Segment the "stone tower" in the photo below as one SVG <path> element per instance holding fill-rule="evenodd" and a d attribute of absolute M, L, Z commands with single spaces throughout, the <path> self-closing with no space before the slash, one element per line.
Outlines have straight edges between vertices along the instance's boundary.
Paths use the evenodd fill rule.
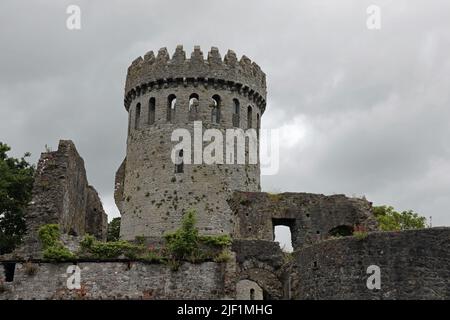
<path fill-rule="evenodd" d="M 196 209 L 199 229 L 202 234 L 229 234 L 233 233 L 234 217 L 227 200 L 234 190 L 255 192 L 260 190 L 260 175 L 259 158 L 256 164 L 192 164 L 174 164 L 171 156 L 173 148 L 177 143 L 171 140 L 173 131 L 180 128 L 187 129 L 194 141 L 194 121 L 201 122 L 203 130 L 214 128 L 224 133 L 226 129 L 255 129 L 259 134 L 260 120 L 266 105 L 266 84 L 265 75 L 258 65 L 245 56 L 238 60 L 235 53 L 229 49 L 223 60 L 217 48 L 213 47 L 205 59 L 200 47 L 196 46 L 188 59 L 182 46 L 178 46 L 171 58 L 166 48 L 160 49 L 156 57 L 152 51 L 134 60 L 128 70 L 125 87 L 124 105 L 128 115 L 128 132 L 126 157 L 116 173 L 115 199 L 122 216 L 121 227 L 121 238 L 132 241 L 137 236 L 144 236 L 152 241 L 159 241 L 165 232 L 178 228 L 183 214 L 188 208 Z M 188 156 L 184 150 L 179 156 Z M 193 158 L 194 146 L 190 152 Z M 211 142 L 203 142 L 204 147 Z"/>

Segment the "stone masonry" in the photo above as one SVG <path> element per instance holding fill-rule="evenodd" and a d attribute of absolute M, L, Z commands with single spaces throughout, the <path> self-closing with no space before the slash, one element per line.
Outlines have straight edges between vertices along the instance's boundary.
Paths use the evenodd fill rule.
<path fill-rule="evenodd" d="M 193 207 L 197 212 L 199 231 L 204 234 L 229 234 L 233 239 L 228 261 L 195 263 L 182 262 L 177 272 L 162 262 L 144 262 L 122 256 L 115 259 L 75 259 L 69 262 L 52 263 L 43 259 L 37 233 L 40 226 L 51 223 L 59 224 L 63 234 L 61 240 L 72 253 L 78 250 L 81 236 L 87 233 L 105 241 L 107 226 L 106 216 L 97 192 L 88 184 L 83 160 L 71 141 L 61 140 L 57 151 L 43 153 L 38 163 L 32 201 L 27 211 L 28 233 L 22 247 L 10 255 L 0 256 L 0 300 L 11 299 L 246 299 L 250 300 L 295 299 L 450 299 L 450 228 L 433 228 L 395 232 L 380 232 L 372 211 L 372 204 L 365 199 L 334 195 L 299 193 L 272 194 L 260 192 L 260 164 L 173 164 L 171 157 L 172 146 L 171 135 L 174 129 L 181 128 L 194 135 L 194 121 L 202 121 L 202 130 L 212 128 L 223 132 L 227 129 L 258 129 L 266 106 L 266 78 L 260 67 L 243 55 L 239 61 L 231 50 L 222 58 L 214 46 L 205 59 L 200 48 L 196 46 L 189 59 L 179 45 L 171 58 L 164 47 L 155 56 L 152 51 L 134 61 L 128 69 L 124 103 L 129 120 L 126 157 L 116 173 L 114 198 L 121 214 L 121 238 L 134 241 L 137 236 L 144 236 L 150 245 L 161 242 L 164 233 L 179 228 L 183 212 Z M 294 253 L 285 253 L 274 240 L 274 228 L 280 225 L 288 226 L 291 233 Z M 367 286 L 369 266 L 379 267 L 382 287 L 374 289 Z M 81 288 L 74 289 L 67 286 L 74 269 L 79 271 Z M 186 156 L 194 150 L 183 150 Z"/>
<path fill-rule="evenodd" d="M 16 251 L 16 254 L 23 254 L 32 256 L 40 251 L 40 246 L 37 236 L 39 227 L 49 223 L 59 224 L 62 233 L 79 236 L 89 233 L 102 240 L 106 240 L 107 218 L 96 190 L 88 184 L 83 160 L 78 153 L 72 141 L 68 140 L 60 140 L 57 151 L 42 153 L 36 171 L 32 194 L 32 200 L 26 212 L 27 234 L 23 247 Z"/>
<path fill-rule="evenodd" d="M 165 48 L 160 49 L 157 56 L 150 52 L 134 61 L 128 70 L 125 91 L 125 107 L 129 115 L 129 124 L 126 159 L 116 174 L 116 202 L 122 214 L 121 235 L 123 239 L 132 240 L 137 236 L 158 239 L 165 233 L 179 227 L 181 218 L 186 209 L 193 208 L 197 211 L 199 230 L 206 234 L 231 234 L 233 227 L 233 216 L 227 202 L 233 191 L 260 191 L 259 164 L 185 164 L 183 172 L 177 172 L 170 155 L 174 144 L 171 140 L 172 132 L 178 128 L 186 129 L 194 136 L 193 121 L 201 121 L 204 129 L 211 128 L 221 130 L 237 128 L 245 129 L 252 128 L 259 129 L 261 117 L 265 109 L 266 86 L 264 74 L 257 65 L 244 56 L 239 61 L 231 50 L 222 59 L 217 49 L 213 47 L 205 60 L 201 49 L 196 46 L 189 60 L 179 45 L 171 58 Z M 213 109 L 214 98 L 218 109 Z"/>

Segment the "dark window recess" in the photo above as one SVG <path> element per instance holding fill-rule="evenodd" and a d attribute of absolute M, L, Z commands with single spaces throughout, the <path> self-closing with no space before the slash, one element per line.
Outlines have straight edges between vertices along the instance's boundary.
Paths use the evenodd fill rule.
<path fill-rule="evenodd" d="M 250 289 L 250 300 L 255 300 L 255 289 L 251 288 L 253 289 Z"/>
<path fill-rule="evenodd" d="M 14 281 L 15 269 L 16 263 L 4 263 L 5 283 L 6 282 L 12 282 Z"/>
<path fill-rule="evenodd" d="M 328 234 L 331 236 L 337 237 L 341 236 L 341 237 L 345 236 L 349 236 L 353 235 L 353 231 L 354 231 L 352 226 L 342 225 L 340 225 L 330 230 Z"/>

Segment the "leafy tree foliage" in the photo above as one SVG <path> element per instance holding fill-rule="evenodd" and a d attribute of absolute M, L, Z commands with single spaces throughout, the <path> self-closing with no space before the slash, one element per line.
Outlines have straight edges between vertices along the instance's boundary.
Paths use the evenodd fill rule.
<path fill-rule="evenodd" d="M 118 241 L 120 237 L 120 228 L 121 218 L 119 217 L 112 219 L 110 223 L 108 225 L 107 237 L 107 241 L 111 242 L 116 241 Z"/>
<path fill-rule="evenodd" d="M 381 230 L 386 231 L 396 231 L 426 228 L 426 218 L 419 215 L 411 210 L 400 212 L 396 211 L 393 207 L 389 206 L 377 206 L 373 208 L 374 214 L 380 226 Z"/>
<path fill-rule="evenodd" d="M 25 159 L 31 155 L 27 152 L 23 157 L 19 159 L 7 156 L 7 152 L 11 150 L 9 146 L 0 141 L 0 254 L 8 253 L 15 249 L 21 241 L 26 229 L 24 216 L 25 208 L 31 200 L 31 196 L 34 177 L 34 166 L 29 164 Z"/>

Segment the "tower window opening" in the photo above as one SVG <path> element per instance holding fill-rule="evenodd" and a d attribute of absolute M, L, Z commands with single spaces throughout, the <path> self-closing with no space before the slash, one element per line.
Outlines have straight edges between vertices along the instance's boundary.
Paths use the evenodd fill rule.
<path fill-rule="evenodd" d="M 212 98 L 213 101 L 212 102 L 211 121 L 212 123 L 216 123 L 219 124 L 220 122 L 220 103 L 221 101 L 220 96 L 216 95 L 215 94 Z"/>
<path fill-rule="evenodd" d="M 257 128 L 256 126 L 257 132 L 257 136 L 259 139 L 260 127 L 260 116 L 258 112 L 257 114 L 257 118 L 256 116 L 257 120 Z"/>
<path fill-rule="evenodd" d="M 233 99 L 233 110 L 232 119 L 232 123 L 234 127 L 239 127 L 240 125 L 240 104 L 238 99 Z"/>
<path fill-rule="evenodd" d="M 176 96 L 173 94 L 172 94 L 168 96 L 167 113 L 167 121 L 169 122 L 174 120 L 175 119 L 176 107 Z"/>
<path fill-rule="evenodd" d="M 177 159 L 177 163 L 175 165 L 175 173 L 183 173 L 184 171 L 183 151 L 184 150 L 180 150 L 178 153 Z"/>
<path fill-rule="evenodd" d="M 248 106 L 247 111 L 247 129 L 252 128 L 252 107 L 250 106 Z"/>
<path fill-rule="evenodd" d="M 156 106 L 155 99 L 153 96 L 149 101 L 148 118 L 148 124 L 150 124 L 150 125 L 155 123 L 155 112 Z"/>
<path fill-rule="evenodd" d="M 194 121 L 192 120 L 197 120 L 198 109 L 199 103 L 199 96 L 195 93 L 194 93 L 190 95 L 189 100 L 189 104 L 188 108 L 189 114 L 189 120 Z"/>
<path fill-rule="evenodd" d="M 139 129 L 140 116 L 141 110 L 141 105 L 139 102 L 136 106 L 135 113 L 135 129 Z"/>

